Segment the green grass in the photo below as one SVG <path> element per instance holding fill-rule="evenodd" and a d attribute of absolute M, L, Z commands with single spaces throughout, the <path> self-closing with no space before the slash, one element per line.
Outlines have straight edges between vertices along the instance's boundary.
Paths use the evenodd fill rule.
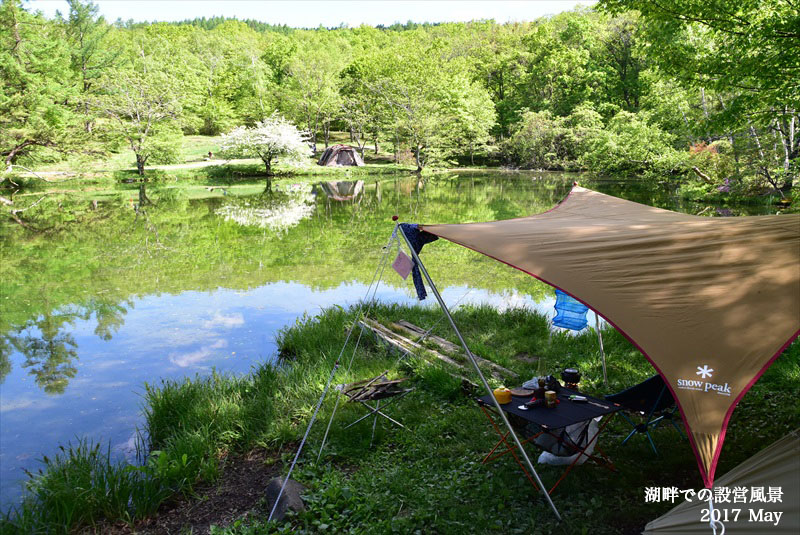
<path fill-rule="evenodd" d="M 669 508 L 666 504 L 644 504 L 644 488 L 650 486 L 702 487 L 689 443 L 667 427 L 654 434 L 663 455 L 656 457 L 640 436 L 622 448 L 619 443 L 629 430 L 619 417 L 603 433 L 600 444 L 619 469 L 618 474 L 590 464 L 576 469 L 552 496 L 565 521 L 557 525 L 547 506 L 508 458 L 484 466 L 480 461 L 496 438 L 482 413 L 461 390 L 460 380 L 412 355 L 400 361 L 369 337 L 362 337 L 351 371 L 346 372 L 352 349 L 346 352 L 335 383 L 353 382 L 389 370 L 392 376 L 409 376 L 416 390 L 389 410 L 408 430 L 378 425 L 374 446 L 370 449 L 371 420 L 344 431 L 344 425 L 363 413 L 348 404 L 340 404 L 321 463 L 314 463 L 334 403 L 332 393 L 323 405 L 294 477 L 307 486 L 307 511 L 279 524 L 266 522 L 267 509 L 214 533 L 239 534 L 272 532 L 401 533 L 545 533 L 565 530 L 570 533 L 632 533 Z M 46 462 L 43 471 L 31 480 L 29 493 L 23 504 L 0 525 L 4 531 L 66 532 L 104 520 L 132 522 L 147 515 L 171 492 L 189 493 L 199 482 L 216 480 L 229 453 L 261 448 L 280 453 L 285 471 L 310 418 L 355 312 L 335 307 L 316 317 L 304 317 L 279 335 L 282 360 L 279 366 L 262 365 L 241 378 L 214 374 L 192 380 L 163 382 L 146 387 L 146 418 L 151 450 L 142 468 L 111 464 L 102 449 L 83 443 Z M 654 373 L 648 362 L 621 336 L 611 329 L 603 331 L 609 366 L 609 388 L 604 387 L 594 332 L 575 335 L 549 334 L 546 317 L 519 308 L 500 313 L 486 306 L 456 309 L 454 316 L 476 353 L 512 369 L 525 378 L 575 365 L 583 372 L 582 388 L 597 395 L 619 390 Z M 800 423 L 795 391 L 800 378 L 800 346 L 795 342 L 760 379 L 732 416 L 718 471 L 720 475 Z M 403 318 L 456 342 L 437 308 L 377 305 L 370 314 L 386 322 Z M 544 482 L 551 485 L 560 475 L 560 467 L 540 467 Z M 529 364 L 513 357 L 520 354 L 540 357 Z"/>
<path fill-rule="evenodd" d="M 101 449 L 101 445 L 82 440 L 75 444 L 59 447 L 60 451 L 54 458 L 42 458 L 44 466 L 37 474 L 30 474 L 25 504 L 4 519 L 0 519 L 0 533 L 67 533 L 72 526 L 94 527 L 100 519 L 114 519 L 125 522 L 130 522 L 155 512 L 161 502 L 176 491 L 164 477 L 153 477 L 154 463 L 140 467 L 111 461 L 110 446 L 106 450 Z"/>

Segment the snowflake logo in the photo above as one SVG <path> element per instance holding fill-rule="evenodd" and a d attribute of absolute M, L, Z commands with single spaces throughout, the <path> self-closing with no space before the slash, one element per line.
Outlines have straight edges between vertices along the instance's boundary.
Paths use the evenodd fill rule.
<path fill-rule="evenodd" d="M 701 366 L 703 367 L 698 366 L 696 374 L 701 376 L 702 379 L 706 379 L 707 377 L 711 377 L 714 370 L 710 368 L 706 365 Z"/>

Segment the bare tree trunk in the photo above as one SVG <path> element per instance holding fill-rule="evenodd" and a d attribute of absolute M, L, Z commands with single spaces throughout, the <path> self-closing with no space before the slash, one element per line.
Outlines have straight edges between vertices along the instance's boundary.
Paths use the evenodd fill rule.
<path fill-rule="evenodd" d="M 274 175 L 271 168 L 271 162 L 272 158 L 268 158 L 262 157 L 262 160 L 265 166 L 266 172 L 266 181 L 264 193 L 272 193 L 272 179 Z"/>
<path fill-rule="evenodd" d="M 267 176 L 269 177 L 273 176 L 273 173 L 271 169 L 271 162 L 272 158 L 263 158 L 262 156 L 262 160 L 265 165 L 266 173 Z"/>
<path fill-rule="evenodd" d="M 785 198 L 784 194 L 778 187 L 769 170 L 767 158 L 766 158 L 758 135 L 755 129 L 751 124 L 749 128 L 751 134 L 756 143 L 761 160 L 761 170 L 762 174 L 771 185 L 776 192 L 780 194 L 781 198 Z"/>
<path fill-rule="evenodd" d="M 710 120 L 705 94 L 704 88 L 701 87 L 700 89 L 702 108 L 703 108 L 704 116 L 706 120 L 706 128 L 708 127 L 708 123 Z M 710 144 L 711 141 L 709 136 L 704 136 Z M 707 129 L 706 132 L 707 134 Z"/>
<path fill-rule="evenodd" d="M 355 142 L 357 146 L 359 152 L 363 160 L 364 154 L 364 150 L 366 145 L 366 141 L 365 137 L 362 135 L 360 136 L 356 136 L 355 138 Z"/>
<path fill-rule="evenodd" d="M 735 165 L 735 171 L 736 175 L 740 175 L 740 157 L 739 152 L 736 148 L 733 132 L 728 132 L 728 139 L 731 145 L 733 152 L 734 159 Z M 721 96 L 718 95 L 718 100 L 723 110 L 727 110 L 723 100 Z"/>
<path fill-rule="evenodd" d="M 416 172 L 420 174 L 423 168 L 421 161 L 421 147 L 418 143 L 415 148 L 415 158 L 417 166 Z"/>
<path fill-rule="evenodd" d="M 139 187 L 139 207 L 142 207 L 146 205 L 153 204 L 151 200 L 148 197 L 146 193 L 146 183 L 141 183 Z"/>
<path fill-rule="evenodd" d="M 17 155 L 21 151 L 27 147 L 35 144 L 35 142 L 31 140 L 27 140 L 13 148 L 7 155 L 5 161 L 6 167 L 10 166 Z"/>
<path fill-rule="evenodd" d="M 144 169 L 147 158 L 148 157 L 144 157 L 140 154 L 138 152 L 136 155 L 136 159 L 137 171 L 140 176 L 143 176 L 144 174 L 145 169 Z"/>

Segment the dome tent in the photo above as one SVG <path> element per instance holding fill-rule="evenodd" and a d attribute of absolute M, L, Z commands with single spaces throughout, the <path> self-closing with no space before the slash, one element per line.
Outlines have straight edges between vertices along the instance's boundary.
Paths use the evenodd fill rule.
<path fill-rule="evenodd" d="M 318 162 L 319 166 L 363 166 L 364 162 L 358 153 L 353 147 L 339 144 L 327 148 L 322 155 Z"/>

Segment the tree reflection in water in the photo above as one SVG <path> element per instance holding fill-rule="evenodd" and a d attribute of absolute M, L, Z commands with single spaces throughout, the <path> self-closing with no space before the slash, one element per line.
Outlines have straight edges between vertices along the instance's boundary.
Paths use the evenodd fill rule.
<path fill-rule="evenodd" d="M 72 322 L 77 319 L 88 320 L 94 314 L 97 323 L 94 332 L 102 340 L 109 341 L 124 323 L 124 317 L 128 310 L 121 304 L 93 300 L 87 306 L 63 311 L 48 311 L 37 319 L 29 321 L 22 327 L 13 332 L 0 336 L 0 385 L 12 369 L 11 354 L 15 349 L 23 358 L 20 366 L 27 369 L 37 385 L 48 394 L 62 394 L 78 370 L 74 362 L 78 359 L 78 345 L 73 335 L 68 331 L 72 329 Z M 132 303 L 128 300 L 127 306 L 132 307 Z"/>
<path fill-rule="evenodd" d="M 21 367 L 29 369 L 29 373 L 34 376 L 36 384 L 48 394 L 62 394 L 70 381 L 77 374 L 77 368 L 74 363 L 77 358 L 77 344 L 74 337 L 61 329 L 73 319 L 74 315 L 58 315 L 46 312 L 40 319 L 29 323 L 18 335 L 11 337 L 11 344 L 25 357 Z"/>

